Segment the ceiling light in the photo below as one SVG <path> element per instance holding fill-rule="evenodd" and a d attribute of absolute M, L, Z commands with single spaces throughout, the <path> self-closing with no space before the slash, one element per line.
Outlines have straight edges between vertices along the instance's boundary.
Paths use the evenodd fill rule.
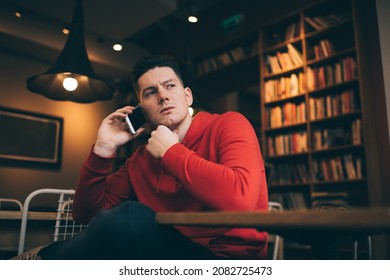
<path fill-rule="evenodd" d="M 198 18 L 195 16 L 194 15 L 190 15 L 189 17 L 188 15 L 188 20 L 190 23 L 194 23 L 198 22 Z"/>
<path fill-rule="evenodd" d="M 80 103 L 87 103 L 99 100 L 107 100 L 112 98 L 115 88 L 107 82 L 97 77 L 88 58 L 84 42 L 83 25 L 83 9 L 81 5 L 81 0 L 76 0 L 70 33 L 64 48 L 54 64 L 49 70 L 41 74 L 33 76 L 27 79 L 27 87 L 31 92 L 41 94 L 50 99 L 61 101 L 72 101 Z"/>
<path fill-rule="evenodd" d="M 123 47 L 121 44 L 117 43 L 113 45 L 113 48 L 114 50 L 119 52 L 120 51 L 124 48 Z"/>
<path fill-rule="evenodd" d="M 16 10 L 18 11 L 15 11 L 14 15 L 19 18 L 23 17 L 22 16 L 22 12 L 20 10 Z"/>
<path fill-rule="evenodd" d="M 68 28 L 63 28 L 62 31 L 63 34 L 68 35 L 69 35 L 70 31 Z"/>
<path fill-rule="evenodd" d="M 78 86 L 78 82 L 77 79 L 76 79 L 72 77 L 66 77 L 63 81 L 63 87 L 68 91 L 72 91 L 76 90 Z"/>

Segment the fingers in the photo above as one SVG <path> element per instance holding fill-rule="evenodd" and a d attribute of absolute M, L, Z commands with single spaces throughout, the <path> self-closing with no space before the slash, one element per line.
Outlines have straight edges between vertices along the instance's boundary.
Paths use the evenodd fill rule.
<path fill-rule="evenodd" d="M 125 106 L 125 107 L 117 109 L 115 112 L 124 113 L 124 114 L 128 114 L 132 113 L 132 111 L 136 108 L 133 106 Z"/>
<path fill-rule="evenodd" d="M 151 134 L 151 136 L 148 140 L 148 144 L 147 144 L 146 148 L 151 155 L 158 159 L 161 159 L 164 155 L 167 150 L 173 145 L 179 142 L 179 138 L 177 134 L 172 131 L 167 127 L 163 125 L 159 125 Z"/>
<path fill-rule="evenodd" d="M 123 120 L 126 116 L 127 115 L 132 113 L 135 107 L 133 106 L 125 106 L 125 107 L 117 109 L 115 112 L 112 113 L 107 117 L 112 120 L 118 119 L 116 120 Z"/>
<path fill-rule="evenodd" d="M 134 138 L 141 134 L 146 130 L 144 129 L 146 128 L 143 127 L 139 128 L 136 132 L 136 134 L 134 134 Z"/>

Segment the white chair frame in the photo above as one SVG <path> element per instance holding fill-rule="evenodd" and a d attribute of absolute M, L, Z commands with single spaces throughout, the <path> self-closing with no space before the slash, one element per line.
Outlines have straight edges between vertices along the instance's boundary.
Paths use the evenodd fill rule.
<path fill-rule="evenodd" d="M 73 221 L 71 214 L 71 200 L 64 200 L 65 195 L 73 196 L 76 190 L 70 189 L 57 189 L 45 188 L 34 191 L 28 195 L 23 205 L 22 212 L 22 216 L 18 250 L 18 255 L 24 252 L 28 218 L 29 208 L 31 200 L 38 195 L 45 194 L 55 194 L 59 195 L 55 225 L 55 228 L 53 236 L 53 241 L 58 241 L 61 235 L 64 240 L 75 235 L 85 228 L 85 225 L 79 224 Z"/>
<path fill-rule="evenodd" d="M 282 239 L 279 235 L 274 235 L 275 237 L 274 242 L 274 246 L 272 254 L 272 260 L 276 260 L 278 259 L 280 250 L 283 248 Z M 281 212 L 283 211 L 283 207 L 281 203 L 269 201 L 268 204 L 268 208 L 269 212 Z"/>
<path fill-rule="evenodd" d="M 22 203 L 19 200 L 15 199 L 4 198 L 0 198 L 0 211 L 1 209 L 2 203 L 7 203 L 16 204 L 19 208 L 21 212 L 23 208 L 23 207 Z"/>

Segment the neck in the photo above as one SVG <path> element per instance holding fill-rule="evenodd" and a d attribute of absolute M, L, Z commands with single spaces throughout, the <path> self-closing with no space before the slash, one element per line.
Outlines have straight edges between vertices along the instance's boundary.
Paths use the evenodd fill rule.
<path fill-rule="evenodd" d="M 188 114 L 184 121 L 177 127 L 179 137 L 179 141 L 182 142 L 191 124 L 193 119 L 191 115 L 189 114 Z"/>

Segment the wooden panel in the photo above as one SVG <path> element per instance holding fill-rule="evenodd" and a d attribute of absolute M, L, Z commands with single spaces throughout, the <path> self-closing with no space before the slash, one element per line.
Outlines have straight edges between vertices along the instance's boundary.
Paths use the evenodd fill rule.
<path fill-rule="evenodd" d="M 29 249 L 52 242 L 53 240 L 54 227 L 55 221 L 32 220 L 27 223 L 27 230 L 25 248 L 26 250 Z M 0 251 L 4 251 L 17 252 L 18 248 L 19 241 L 20 227 L 20 220 L 8 220 L 0 219 Z"/>
<path fill-rule="evenodd" d="M 258 212 L 207 212 L 173 213 L 157 213 L 157 221 L 162 224 L 167 224 L 191 226 L 238 227 L 247 227 L 256 228 L 279 234 L 283 234 L 296 231 L 297 232 L 307 231 L 322 232 L 326 231 L 339 232 L 378 233 L 390 233 L 390 210 L 386 208 L 382 209 L 371 209 L 361 210 L 354 212 L 330 212 L 308 211 L 297 212 L 295 211 L 287 211 L 278 213 Z"/>
<path fill-rule="evenodd" d="M 29 220 L 55 220 L 56 218 L 57 213 L 55 212 L 29 212 L 28 217 Z M 0 220 L 20 220 L 22 216 L 22 213 L 18 211 L 0 211 Z"/>

